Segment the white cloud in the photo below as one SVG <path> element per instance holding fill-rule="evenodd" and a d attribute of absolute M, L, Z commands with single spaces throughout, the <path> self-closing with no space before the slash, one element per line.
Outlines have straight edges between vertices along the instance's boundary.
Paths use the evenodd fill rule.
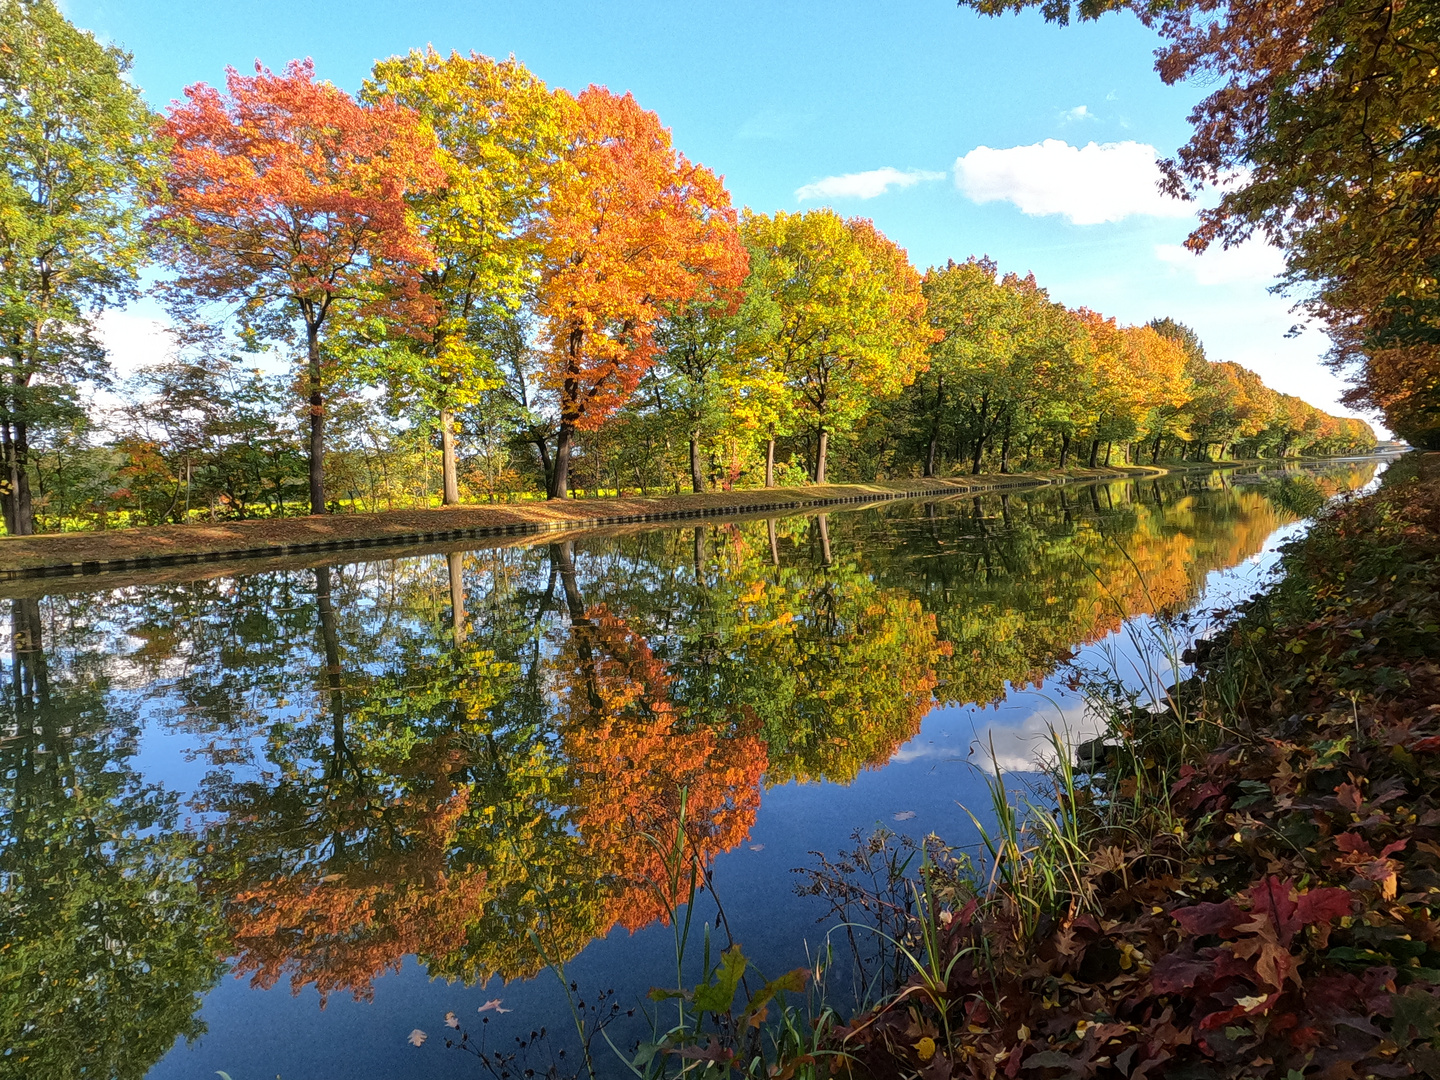
<path fill-rule="evenodd" d="M 1196 283 L 1203 286 L 1237 284 L 1269 284 L 1284 270 L 1284 256 L 1280 250 L 1259 239 L 1252 239 L 1229 249 L 1213 244 L 1202 254 L 1197 255 L 1180 244 L 1159 244 L 1154 247 L 1155 256 L 1163 262 L 1191 274 Z"/>
<path fill-rule="evenodd" d="M 1087 106 L 1083 104 L 1065 111 L 1060 115 L 1063 122 L 1078 122 L 1097 119 L 1094 113 L 1090 112 Z"/>
<path fill-rule="evenodd" d="M 892 187 L 904 189 L 922 182 L 945 179 L 945 173 L 922 170 L 901 171 L 892 167 L 885 167 L 879 169 L 825 178 L 797 189 L 795 193 L 797 199 L 838 198 L 870 199 L 883 194 Z"/>
<path fill-rule="evenodd" d="M 1044 767 L 1055 759 L 1052 732 L 1060 734 L 1064 742 L 1072 746 L 1101 734 L 1104 726 L 1081 697 L 1059 687 L 1021 691 L 1009 686 L 1009 696 L 999 706 L 939 706 L 926 716 L 921 732 L 891 755 L 890 764 L 967 762 L 990 774 L 997 765 L 1005 772 L 1030 772 Z"/>
<path fill-rule="evenodd" d="M 1185 217 L 1193 214 L 1193 205 L 1161 194 L 1156 185 L 1160 177 L 1154 146 L 1130 141 L 1074 147 L 1061 140 L 1047 139 L 1039 144 L 1001 149 L 980 146 L 955 161 L 955 185 L 975 202 L 1009 201 L 1029 216 L 1062 214 L 1074 224 L 1085 225 L 1119 221 L 1130 215 Z"/>
<path fill-rule="evenodd" d="M 122 378 L 127 377 L 143 366 L 163 362 L 175 347 L 165 322 L 130 311 L 110 309 L 102 313 L 96 321 L 97 336 L 105 348 L 115 375 Z"/>

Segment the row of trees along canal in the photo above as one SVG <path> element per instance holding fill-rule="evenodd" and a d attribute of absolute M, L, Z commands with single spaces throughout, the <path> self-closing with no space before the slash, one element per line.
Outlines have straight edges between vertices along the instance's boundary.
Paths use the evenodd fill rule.
<path fill-rule="evenodd" d="M 574 95 L 547 86 L 517 61 L 419 51 L 378 62 L 357 97 L 317 79 L 309 62 L 227 75 L 225 92 L 198 83 L 160 119 L 125 78 L 129 57 L 69 25 L 49 0 L 2 0 L 0 4 L 0 137 L 4 137 L 0 412 L 6 529 L 14 535 L 65 527 L 388 507 L 543 492 L 555 499 L 582 491 L 776 484 L 1079 464 L 1183 457 L 1324 455 L 1369 449 L 1375 437 L 1363 422 L 1326 415 L 1235 364 L 1209 361 L 1192 331 L 1165 318 L 1137 328 L 1055 303 L 1038 284 L 978 257 L 921 272 L 870 222 L 825 210 L 737 214 L 719 177 L 678 153 L 656 115 L 598 85 Z M 180 327 L 174 351 L 118 388 L 125 405 L 102 414 L 84 395 L 108 380 L 96 315 L 129 299 L 157 264 L 166 271 L 156 287 Z M 283 375 L 254 367 L 258 352 L 290 363 Z"/>

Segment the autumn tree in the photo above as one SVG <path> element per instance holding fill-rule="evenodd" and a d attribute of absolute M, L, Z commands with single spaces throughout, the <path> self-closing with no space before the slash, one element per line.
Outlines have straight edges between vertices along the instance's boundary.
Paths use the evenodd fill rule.
<path fill-rule="evenodd" d="M 173 105 L 163 130 L 173 149 L 155 217 L 177 276 L 166 287 L 177 311 L 193 318 L 207 302 L 235 304 L 243 332 L 252 340 L 291 341 L 298 327 L 303 339 L 304 377 L 309 416 L 309 490 L 311 514 L 326 512 L 323 474 L 326 368 L 322 335 L 329 321 L 342 312 L 359 312 L 422 328 L 433 322 L 433 307 L 419 292 L 417 273 L 433 264 L 433 255 L 416 228 L 406 197 L 444 182 L 444 173 L 436 163 L 434 137 L 412 111 L 386 101 L 364 106 L 332 84 L 317 81 L 309 61 L 292 61 L 281 76 L 257 65 L 254 77 L 228 69 L 226 94 L 203 83 L 186 88 L 186 102 Z"/>
<path fill-rule="evenodd" d="M 205 889 L 222 899 L 238 974 L 251 974 L 254 986 L 271 987 L 288 974 L 292 991 L 313 984 L 322 998 L 341 989 L 368 999 L 375 976 L 398 967 L 407 954 L 445 955 L 461 946 L 486 897 L 486 874 L 456 842 L 471 802 L 460 738 L 473 713 L 466 707 L 493 687 L 493 665 L 459 647 L 438 667 L 465 691 L 438 708 L 422 684 L 409 695 L 382 672 L 347 676 L 343 613 L 337 610 L 331 567 L 315 568 L 316 659 L 323 659 L 312 714 L 298 716 L 287 738 L 270 746 L 268 769 L 255 778 L 217 769 L 208 775 L 198 802 L 207 810 Z"/>
<path fill-rule="evenodd" d="M 593 431 L 626 402 L 656 358 L 655 325 L 665 311 L 678 314 L 703 291 L 708 302 L 737 303 L 747 264 L 727 190 L 716 175 L 679 154 L 655 114 L 642 109 L 633 98 L 592 85 L 577 97 L 565 152 L 566 168 L 552 186 L 548 213 L 541 232 L 543 268 L 538 302 L 546 337 L 545 381 L 558 403 L 559 422 L 549 496 L 568 497 L 570 456 L 577 431 Z"/>
<path fill-rule="evenodd" d="M 744 321 L 744 333 L 738 347 L 724 367 L 722 379 L 727 426 L 739 435 L 762 439 L 765 444 L 764 487 L 774 487 L 776 441 L 778 437 L 791 434 L 796 416 L 796 404 L 788 388 L 783 369 L 772 362 L 767 344 L 775 339 L 780 326 L 780 307 L 775 297 L 761 284 L 768 279 L 768 256 L 765 251 L 747 243 L 750 266 L 745 299 L 740 316 Z"/>
<path fill-rule="evenodd" d="M 1191 405 L 1195 389 L 1195 382 L 1208 363 L 1203 344 L 1193 328 L 1168 317 L 1151 319 L 1147 327 L 1180 349 L 1183 355 L 1183 376 L 1187 390 L 1186 401 L 1176 405 L 1162 403 L 1149 411 L 1141 435 L 1150 443 L 1151 463 L 1158 463 L 1165 441 L 1184 442 L 1190 439 Z"/>
<path fill-rule="evenodd" d="M 323 776 L 292 766 L 279 783 L 212 784 L 205 798 L 216 820 L 205 836 L 211 856 L 205 885 L 223 900 L 237 974 L 250 974 L 252 985 L 269 988 L 288 975 L 292 991 L 314 985 L 323 1000 L 331 993 L 346 990 L 358 999 L 369 999 L 374 978 L 399 966 L 407 954 L 445 956 L 464 945 L 468 926 L 479 916 L 486 894 L 486 875 L 455 854 L 456 835 L 468 809 L 468 791 L 454 782 L 463 753 L 441 741 L 423 741 L 408 755 L 382 757 L 352 735 L 352 746 L 336 748 L 337 757 L 353 756 L 359 767 L 341 764 Z"/>
<path fill-rule="evenodd" d="M 572 791 L 572 821 L 609 889 L 605 930 L 616 922 L 635 932 L 684 902 L 684 895 L 670 895 L 663 854 L 649 838 L 658 838 L 666 847 L 678 841 L 703 864 L 747 838 L 760 803 L 760 781 L 767 763 L 764 743 L 752 734 L 733 735 L 691 721 L 669 700 L 670 677 L 664 662 L 654 655 L 648 642 L 602 604 L 584 608 L 556 659 L 556 689 L 563 716 L 561 728 Z"/>
<path fill-rule="evenodd" d="M 37 430 L 64 426 L 82 414 L 76 394 L 77 384 L 104 380 L 107 369 L 104 350 L 94 333 L 94 316 L 134 294 L 137 273 L 145 258 L 141 214 L 143 190 L 156 174 L 159 162 L 151 115 L 136 87 L 127 80 L 131 56 L 70 24 L 50 0 L 3 0 L 0 4 L 0 452 L 5 473 L 0 491 L 7 531 L 14 536 L 34 533 L 29 450 Z"/>
<path fill-rule="evenodd" d="M 1193 400 L 1190 407 L 1192 415 L 1191 434 L 1192 457 L 1196 460 L 1210 460 L 1210 447 L 1218 445 L 1222 458 L 1225 450 L 1236 437 L 1248 432 L 1253 434 L 1264 426 L 1264 419 L 1249 391 L 1252 384 L 1246 377 L 1254 375 L 1236 364 L 1225 362 L 1210 362 L 1195 373 Z"/>
<path fill-rule="evenodd" d="M 420 273 L 420 289 L 435 306 L 435 322 L 385 353 L 386 377 L 394 397 L 419 403 L 438 426 L 441 442 L 443 503 L 459 502 L 455 441 L 458 411 L 477 402 L 484 391 L 505 383 L 505 330 L 532 297 L 539 278 L 539 230 L 550 185 L 556 180 L 573 107 L 568 95 L 554 93 L 514 57 L 499 61 L 477 54 L 444 57 L 430 49 L 378 62 L 360 97 L 368 103 L 393 103 L 415 111 L 428 122 L 438 138 L 445 182 L 413 197 L 418 225 L 436 260 Z"/>
<path fill-rule="evenodd" d="M 1090 436 L 1089 467 L 1097 468 L 1101 443 L 1130 442 L 1140 433 L 1140 426 L 1151 409 L 1177 408 L 1189 400 L 1190 392 L 1184 373 L 1186 357 L 1184 351 L 1149 327 L 1120 327 L 1117 322 L 1085 308 L 1075 313 L 1084 332 L 1084 361 L 1083 430 Z"/>
<path fill-rule="evenodd" d="M 925 303 L 918 276 L 905 253 L 864 218 L 844 220 L 828 208 L 794 214 L 778 211 L 772 216 L 748 214 L 742 224 L 747 244 L 764 252 L 763 274 L 751 286 L 768 292 L 778 309 L 777 325 L 765 347 L 770 363 L 782 372 L 793 400 L 816 439 L 813 481 L 824 484 L 830 435 L 848 430 L 874 401 L 896 395 L 927 363 L 925 348 L 934 336 L 925 322 Z"/>

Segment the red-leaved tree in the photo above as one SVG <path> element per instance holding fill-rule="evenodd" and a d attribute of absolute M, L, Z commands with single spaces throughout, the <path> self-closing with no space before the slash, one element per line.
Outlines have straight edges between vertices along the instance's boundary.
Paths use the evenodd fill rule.
<path fill-rule="evenodd" d="M 280 76 L 257 64 L 253 77 L 226 70 L 227 94 L 203 83 L 185 89 L 186 101 L 172 104 L 164 130 L 172 145 L 170 164 L 155 216 L 177 276 L 166 287 L 178 310 L 191 313 L 205 303 L 234 303 L 244 331 L 270 340 L 290 340 L 303 329 L 306 367 L 303 384 L 310 403 L 310 512 L 323 513 L 324 368 L 321 345 L 322 328 L 342 309 L 381 315 L 402 326 L 425 324 L 430 316 L 416 284 L 416 274 L 431 262 L 431 254 L 412 221 L 404 196 L 442 182 L 434 138 L 410 110 L 388 104 L 362 105 L 336 86 L 315 79 L 312 61 L 291 61 Z"/>
<path fill-rule="evenodd" d="M 654 327 L 663 310 L 681 308 L 702 290 L 738 297 L 749 263 L 722 179 L 678 153 L 655 113 L 643 110 L 630 94 L 620 96 L 593 85 L 579 95 L 574 109 L 566 175 L 553 187 L 543 237 L 544 268 L 539 306 L 546 325 L 545 383 L 558 395 L 560 421 L 549 493 L 552 498 L 567 497 L 570 453 L 576 431 L 594 430 L 627 401 L 655 359 Z"/>

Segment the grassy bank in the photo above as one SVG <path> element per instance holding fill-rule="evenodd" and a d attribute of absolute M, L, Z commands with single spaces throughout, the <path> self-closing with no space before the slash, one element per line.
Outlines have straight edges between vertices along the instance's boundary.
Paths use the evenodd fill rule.
<path fill-rule="evenodd" d="M 63 575 L 344 550 L 373 545 L 392 545 L 517 535 L 602 526 L 757 513 L 785 513 L 798 510 L 924 496 L 938 496 L 1162 474 L 1169 469 L 1138 466 L 1047 472 L 728 491 L 646 498 L 630 497 L 517 503 L 150 527 L 3 538 L 0 542 L 0 581 L 31 576 Z"/>
<path fill-rule="evenodd" d="M 1440 455 L 1412 455 L 1392 467 L 1380 492 L 1333 508 L 1284 557 L 1285 578 L 1197 650 L 1198 674 L 1170 690 L 1162 707 L 1146 707 L 1113 687 L 1096 687 L 1110 735 L 1056 760 L 1053 798 L 1018 808 L 997 778 L 995 831 L 980 875 L 963 858 L 935 843 L 913 893 L 892 879 L 888 898 L 845 873 L 822 870 L 817 880 L 836 894 L 845 887 L 892 918 L 900 979 L 880 1004 L 827 1032 L 826 1048 L 846 1055 L 849 1070 L 878 1076 L 973 1077 L 1344 1077 L 1440 1074 L 1440 805 Z"/>

